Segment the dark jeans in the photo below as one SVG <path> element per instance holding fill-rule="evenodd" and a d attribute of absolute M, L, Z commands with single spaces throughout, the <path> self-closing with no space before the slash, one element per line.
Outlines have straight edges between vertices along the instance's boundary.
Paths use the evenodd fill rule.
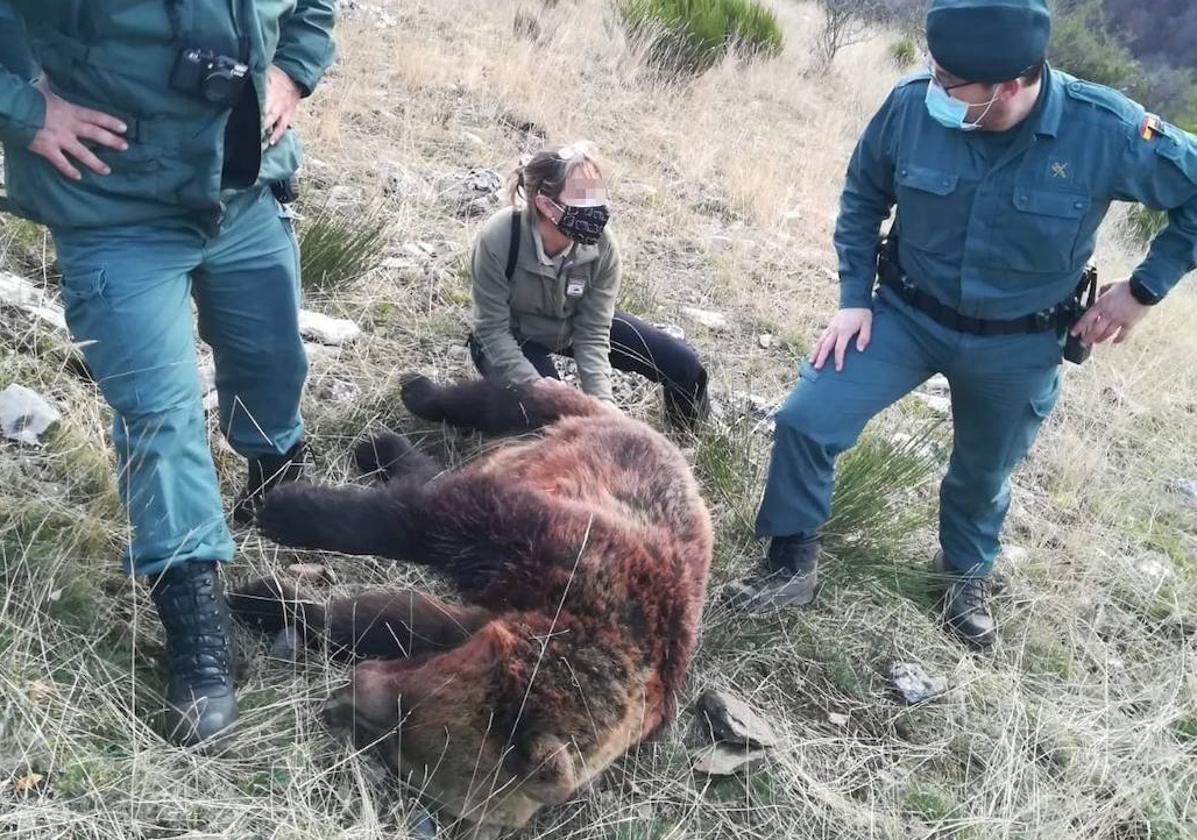
<path fill-rule="evenodd" d="M 638 374 L 662 385 L 667 417 L 675 424 L 690 427 L 707 414 L 707 373 L 693 348 L 656 327 L 632 315 L 616 311 L 612 324 L 610 360 L 613 368 Z M 524 355 L 544 377 L 560 378 L 552 360 L 553 351 L 539 343 L 524 341 L 521 346 Z M 491 376 L 494 372 L 471 333 L 468 343 L 473 360 L 481 375 Z M 572 347 L 559 350 L 560 355 L 572 356 Z"/>

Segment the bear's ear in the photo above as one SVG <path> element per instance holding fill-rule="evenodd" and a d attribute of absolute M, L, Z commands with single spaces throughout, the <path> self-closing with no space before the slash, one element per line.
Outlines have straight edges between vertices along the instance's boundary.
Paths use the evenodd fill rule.
<path fill-rule="evenodd" d="M 522 773 L 523 787 L 538 800 L 549 805 L 562 804 L 571 797 L 578 785 L 569 752 L 569 746 L 554 734 L 541 734 L 529 740 L 521 760 L 526 765 Z"/>

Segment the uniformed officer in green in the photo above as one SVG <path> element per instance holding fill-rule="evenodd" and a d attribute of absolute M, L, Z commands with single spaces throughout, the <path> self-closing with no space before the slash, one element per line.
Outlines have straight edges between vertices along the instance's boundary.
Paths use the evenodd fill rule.
<path fill-rule="evenodd" d="M 267 487 L 296 476 L 304 452 L 299 400 L 308 367 L 298 329 L 299 280 L 298 249 L 281 198 L 301 159 L 298 140 L 289 127 L 301 98 L 310 94 L 333 59 L 336 0 L 0 0 L 0 135 L 5 151 L 8 210 L 48 226 L 54 238 L 67 323 L 113 412 L 119 486 L 134 531 L 124 568 L 154 580 L 152 593 L 167 636 L 171 737 L 182 742 L 203 741 L 228 730 L 238 716 L 232 686 L 232 627 L 215 566 L 234 557 L 204 425 L 190 303 L 197 305 L 199 336 L 214 349 L 221 429 L 234 449 L 248 459 L 250 478 L 234 510 L 244 522 Z"/>
<path fill-rule="evenodd" d="M 836 457 L 854 444 L 867 420 L 939 371 L 951 385 L 955 445 L 940 495 L 940 550 L 934 567 L 948 578 L 945 618 L 965 640 L 981 647 L 992 643 L 996 629 L 985 603 L 985 583 L 999 550 L 999 535 L 1009 502 L 1009 477 L 1057 400 L 1066 332 L 1088 345 L 1125 340 L 1139 321 L 1197 262 L 1197 141 L 1113 90 L 1071 77 L 1045 64 L 1051 21 L 1045 0 L 934 0 L 927 15 L 928 68 L 900 82 L 871 120 L 850 161 L 835 238 L 839 258 L 840 308 L 800 372 L 800 380 L 779 415 L 768 481 L 757 524 L 759 535 L 771 537 L 764 578 L 742 583 L 730 593 L 740 603 L 758 607 L 808 604 L 815 596 L 820 527 L 829 514 Z M 1111 284 L 1078 322 L 1072 300 L 1110 203 L 1126 199 L 1168 211 L 1169 222 L 1129 280 Z M 880 226 L 896 204 L 897 263 L 881 273 L 880 290 L 874 293 Z"/>

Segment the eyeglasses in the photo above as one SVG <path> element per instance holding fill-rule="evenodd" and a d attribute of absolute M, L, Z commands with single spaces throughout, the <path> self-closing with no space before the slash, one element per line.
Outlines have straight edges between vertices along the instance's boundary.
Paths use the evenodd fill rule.
<path fill-rule="evenodd" d="M 964 81 L 950 85 L 946 84 L 940 79 L 934 64 L 930 57 L 925 57 L 926 70 L 930 73 L 932 81 L 946 92 L 950 92 L 955 89 L 973 84 L 971 81 Z"/>

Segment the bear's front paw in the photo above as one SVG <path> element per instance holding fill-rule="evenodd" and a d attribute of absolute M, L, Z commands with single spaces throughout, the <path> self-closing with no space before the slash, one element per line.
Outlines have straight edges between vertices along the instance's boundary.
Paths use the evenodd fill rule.
<path fill-rule="evenodd" d="M 404 458 L 413 451 L 414 447 L 406 438 L 394 432 L 384 431 L 375 434 L 357 443 L 354 448 L 355 463 L 363 473 L 379 473 L 381 478 L 389 479 L 397 476 Z"/>
<path fill-rule="evenodd" d="M 410 412 L 417 417 L 434 422 L 444 421 L 445 416 L 440 404 L 440 388 L 429 378 L 420 374 L 410 373 L 404 375 L 401 379 L 401 400 Z"/>
<path fill-rule="evenodd" d="M 322 517 L 317 497 L 317 488 L 311 485 L 292 484 L 278 487 L 267 494 L 255 517 L 256 527 L 262 535 L 275 542 L 285 545 L 299 547 L 316 547 Z"/>

